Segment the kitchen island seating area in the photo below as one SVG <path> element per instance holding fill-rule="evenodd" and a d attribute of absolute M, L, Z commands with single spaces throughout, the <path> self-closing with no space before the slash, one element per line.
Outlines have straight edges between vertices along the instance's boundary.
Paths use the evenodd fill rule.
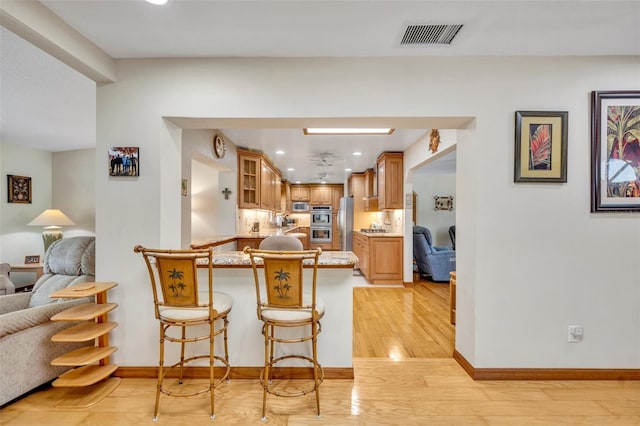
<path fill-rule="evenodd" d="M 158 421 L 159 405 L 161 393 L 170 396 L 187 397 L 210 392 L 210 418 L 215 419 L 215 388 L 229 377 L 230 367 L 228 345 L 228 317 L 234 301 L 228 294 L 213 291 L 213 249 L 179 250 L 169 250 L 145 248 L 139 245 L 134 248 L 135 253 L 142 253 L 148 270 L 152 290 L 155 315 L 160 327 L 159 368 L 153 420 Z M 193 388 L 186 386 L 182 387 L 186 367 L 201 359 L 208 360 L 208 385 Z M 165 367 L 165 341 L 180 344 L 179 361 Z M 206 291 L 200 291 L 198 284 L 198 263 L 206 264 Z M 201 354 L 186 350 L 186 343 L 196 343 L 203 341 L 208 341 L 208 349 Z M 214 346 L 216 335 L 224 338 L 224 356 L 215 355 Z M 216 360 L 224 365 L 224 374 L 216 380 L 214 373 Z M 177 384 L 173 377 L 173 373 L 177 373 Z M 171 372 L 171 381 L 166 377 Z"/>
<path fill-rule="evenodd" d="M 325 313 L 325 303 L 316 297 L 318 258 L 323 250 L 291 250 L 286 248 L 302 244 L 294 237 L 284 237 L 276 241 L 274 236 L 269 238 L 261 245 L 274 248 L 270 250 L 245 248 L 244 252 L 249 254 L 255 283 L 258 319 L 263 322 L 262 331 L 265 345 L 264 352 L 264 368 L 259 380 L 263 388 L 262 421 L 266 420 L 266 406 L 267 394 L 288 397 L 301 396 L 315 392 L 316 414 L 320 419 L 320 403 L 319 388 L 324 378 L 323 370 L 318 361 L 317 337 L 321 330 L 320 321 Z M 273 370 L 279 362 L 292 359 L 302 360 L 312 367 L 313 384 L 302 388 L 287 389 L 286 381 L 274 380 Z M 288 352 L 274 357 L 276 345 L 311 342 L 311 356 Z M 311 267 L 313 272 L 310 280 L 304 280 L 303 264 Z M 281 328 L 298 331 L 291 335 L 275 331 Z M 288 240 L 294 241 L 298 244 L 288 244 Z M 305 288 L 306 283 L 310 288 Z"/>

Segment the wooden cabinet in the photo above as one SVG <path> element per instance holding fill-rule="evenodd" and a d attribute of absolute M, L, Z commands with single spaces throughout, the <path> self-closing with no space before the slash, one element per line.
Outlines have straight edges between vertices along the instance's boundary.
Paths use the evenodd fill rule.
<path fill-rule="evenodd" d="M 254 249 L 258 249 L 261 242 L 264 238 L 238 238 L 236 241 L 236 246 L 238 251 L 241 251 L 247 246 Z"/>
<path fill-rule="evenodd" d="M 279 175 L 269 163 L 263 158 L 261 161 L 261 175 L 260 208 L 264 210 L 280 210 L 280 186 L 281 184 Z"/>
<path fill-rule="evenodd" d="M 238 208 L 250 209 L 280 210 L 281 177 L 280 173 L 263 155 L 249 151 L 242 150 L 238 150 L 238 186 L 239 190 L 238 203 Z"/>
<path fill-rule="evenodd" d="M 107 292 L 118 284 L 114 282 L 92 282 L 80 284 L 56 291 L 49 296 L 53 298 L 70 298 L 74 299 L 95 296 L 95 303 L 86 303 L 72 307 L 53 316 L 51 321 L 72 321 L 80 323 L 58 333 L 51 338 L 52 342 L 81 342 L 96 340 L 96 346 L 86 346 L 58 357 L 51 361 L 51 365 L 77 367 L 63 374 L 51 384 L 55 387 L 71 387 L 75 388 L 84 387 L 101 383 L 89 389 L 81 389 L 74 393 L 67 393 L 64 400 L 55 406 L 60 407 L 70 407 L 81 408 L 90 406 L 100 401 L 115 389 L 120 384 L 120 378 L 111 378 L 104 380 L 117 370 L 117 365 L 111 364 L 109 358 L 116 348 L 109 345 L 108 333 L 118 324 L 108 321 L 108 313 L 118 306 L 113 303 L 107 303 Z"/>
<path fill-rule="evenodd" d="M 331 204 L 334 211 L 337 212 L 340 206 L 340 200 L 343 196 L 344 190 L 343 185 L 333 185 L 331 189 L 332 193 L 332 199 Z"/>
<path fill-rule="evenodd" d="M 378 157 L 377 164 L 378 200 L 378 210 L 389 209 L 402 209 L 404 200 L 403 193 L 403 152 L 385 152 Z"/>
<path fill-rule="evenodd" d="M 403 237 L 383 237 L 367 236 L 358 232 L 354 232 L 353 243 L 353 250 L 359 260 L 358 267 L 368 281 L 373 284 L 390 284 L 388 283 L 401 284 L 403 281 L 402 271 L 403 253 Z"/>
<path fill-rule="evenodd" d="M 348 177 L 347 188 L 347 197 L 354 197 L 359 193 L 363 193 L 364 187 L 364 173 L 353 173 Z"/>
<path fill-rule="evenodd" d="M 238 150 L 238 186 L 239 190 L 238 199 L 238 208 L 256 209 L 260 208 L 261 170 L 261 160 L 260 155 L 245 151 Z"/>
<path fill-rule="evenodd" d="M 291 211 L 291 187 L 290 182 L 285 180 L 281 180 L 281 204 L 280 210 L 282 213 Z"/>
<path fill-rule="evenodd" d="M 329 206 L 332 205 L 332 187 L 329 185 L 310 185 L 310 194 L 311 196 L 310 200 L 310 204 L 314 206 L 319 205 L 325 205 Z"/>
<path fill-rule="evenodd" d="M 364 172 L 364 211 L 367 212 L 374 211 L 378 211 L 378 201 L 376 191 L 377 186 L 376 181 L 376 174 L 373 169 L 369 169 Z"/>
<path fill-rule="evenodd" d="M 369 267 L 368 263 L 369 257 L 369 251 L 368 238 L 360 233 L 354 231 L 353 236 L 352 250 L 358 259 L 357 267 L 366 278 L 369 274 Z"/>
<path fill-rule="evenodd" d="M 450 323 L 455 326 L 456 323 L 456 271 L 450 273 Z"/>
<path fill-rule="evenodd" d="M 291 201 L 310 201 L 310 189 L 309 185 L 291 185 Z"/>
<path fill-rule="evenodd" d="M 310 247 L 310 228 L 308 227 L 299 227 L 294 230 L 294 232 L 307 234 L 306 235 L 305 237 L 299 237 L 299 238 L 303 244 L 303 248 L 307 251 Z"/>

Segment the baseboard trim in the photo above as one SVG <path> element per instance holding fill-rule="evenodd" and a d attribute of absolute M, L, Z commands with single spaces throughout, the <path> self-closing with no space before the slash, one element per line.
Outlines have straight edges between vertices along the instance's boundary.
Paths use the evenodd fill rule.
<path fill-rule="evenodd" d="M 305 367 L 276 367 L 271 370 L 273 374 L 273 378 L 280 379 L 284 378 L 293 379 L 313 379 L 313 372 L 311 368 Z M 112 376 L 124 378 L 157 378 L 158 367 L 119 367 Z M 262 369 L 261 367 L 232 367 L 230 371 L 230 379 L 259 379 Z M 324 379 L 353 379 L 354 375 L 353 368 L 342 368 L 332 367 L 330 368 L 324 368 Z M 186 367 L 184 373 L 184 378 L 205 379 L 209 377 L 209 367 Z M 224 372 L 223 367 L 215 367 L 215 376 L 220 377 Z M 177 369 L 167 373 L 166 377 L 177 377 Z"/>
<path fill-rule="evenodd" d="M 542 369 L 534 368 L 530 369 L 524 368 L 475 368 L 456 350 L 452 356 L 466 372 L 469 376 L 475 380 L 640 380 L 640 369 Z"/>

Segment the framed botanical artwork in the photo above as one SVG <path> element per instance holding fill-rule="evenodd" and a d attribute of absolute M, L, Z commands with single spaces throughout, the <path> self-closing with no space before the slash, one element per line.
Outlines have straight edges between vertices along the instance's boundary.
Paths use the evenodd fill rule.
<path fill-rule="evenodd" d="M 139 147 L 109 147 L 109 156 L 108 163 L 110 176 L 122 176 L 126 177 L 139 176 L 140 165 L 139 152 Z"/>
<path fill-rule="evenodd" d="M 515 149 L 514 172 L 514 182 L 544 182 L 563 183 L 567 181 L 568 118 L 568 111 L 516 111 L 515 118 Z"/>
<path fill-rule="evenodd" d="M 592 161 L 591 186 L 591 212 L 624 211 L 640 211 L 640 91 L 593 91 L 592 96 L 591 121 L 591 157 Z"/>
<path fill-rule="evenodd" d="M 29 256 L 25 256 L 24 264 L 39 264 L 40 262 L 40 256 L 38 255 L 31 255 Z"/>
<path fill-rule="evenodd" d="M 31 177 L 11 175 L 7 175 L 8 187 L 7 191 L 9 203 L 32 203 L 32 188 Z"/>

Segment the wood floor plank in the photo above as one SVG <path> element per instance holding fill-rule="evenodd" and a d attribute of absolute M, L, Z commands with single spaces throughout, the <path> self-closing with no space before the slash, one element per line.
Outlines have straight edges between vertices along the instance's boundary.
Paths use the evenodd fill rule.
<path fill-rule="evenodd" d="M 320 387 L 322 418 L 316 419 L 314 394 L 296 398 L 267 397 L 267 423 L 261 422 L 262 389 L 256 379 L 234 379 L 216 388 L 216 420 L 209 420 L 209 394 L 186 398 L 161 397 L 159 423 L 172 426 L 227 425 L 341 425 L 371 426 L 383 425 L 476 426 L 640 426 L 640 381 L 474 381 L 451 356 L 454 329 L 448 322 L 448 285 L 423 283 L 411 288 L 368 288 L 354 289 L 354 301 L 363 312 L 354 311 L 354 380 L 326 380 Z M 121 426 L 151 424 L 157 380 L 148 378 L 124 378 L 119 387 L 100 403 L 83 410 L 61 409 L 54 407 L 68 389 L 45 387 L 0 409 L 0 423 L 4 426 L 43 424 L 57 426 Z M 202 386 L 207 380 L 190 379 L 185 386 Z M 291 386 L 300 386 L 299 381 L 292 381 Z"/>

